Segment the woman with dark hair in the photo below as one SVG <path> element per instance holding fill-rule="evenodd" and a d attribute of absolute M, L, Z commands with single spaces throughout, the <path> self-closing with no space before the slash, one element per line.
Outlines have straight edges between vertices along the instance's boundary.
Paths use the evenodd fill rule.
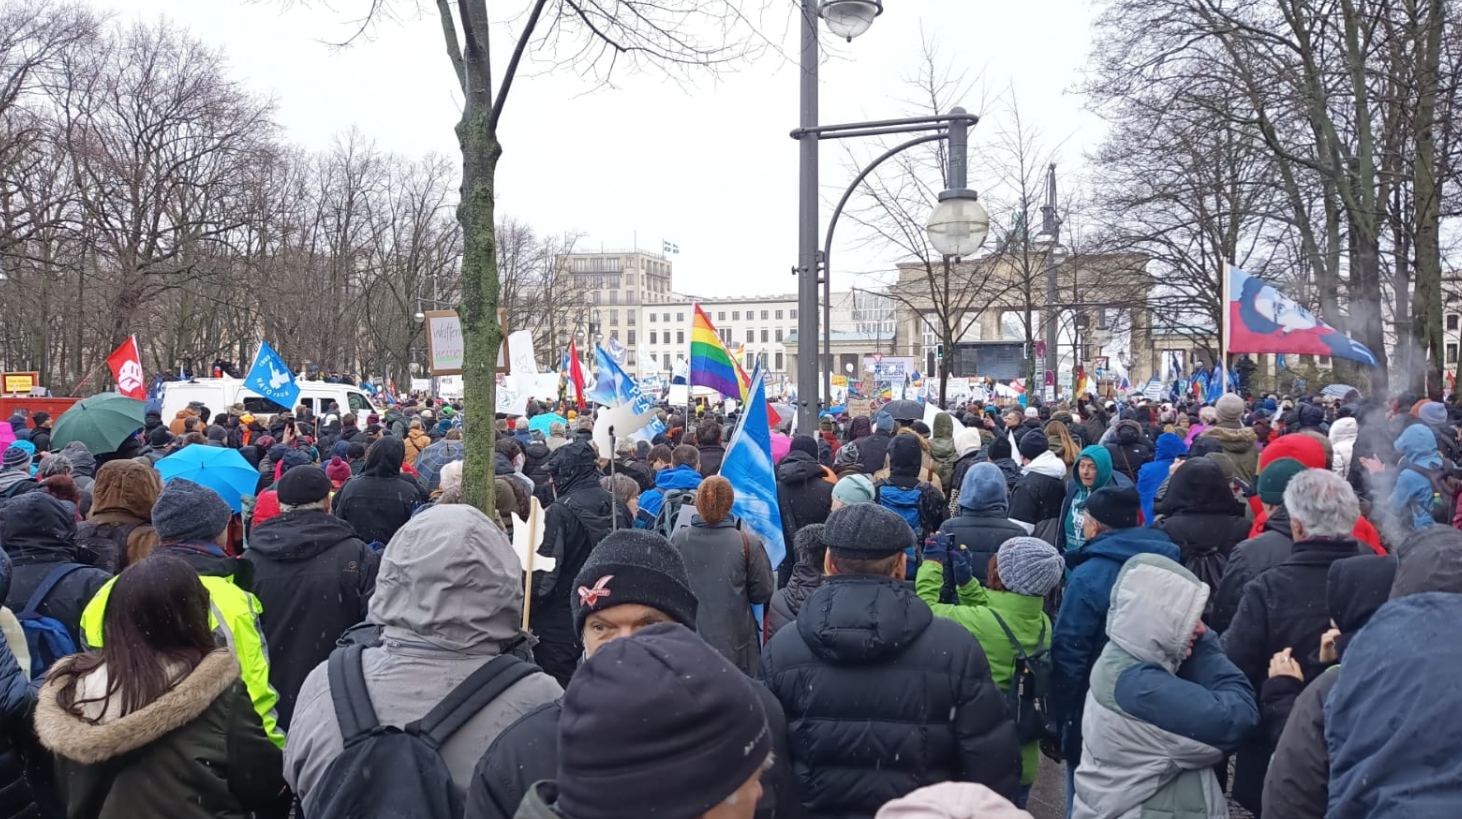
<path fill-rule="evenodd" d="M 155 819 L 198 819 L 241 816 L 280 817 L 288 814 L 289 797 L 282 775 L 282 751 L 268 739 L 230 649 L 217 647 L 209 627 L 209 595 L 195 572 L 181 559 L 160 552 L 125 570 L 115 582 L 103 622 L 104 647 L 99 651 L 69 657 L 54 666 L 38 696 L 35 725 L 40 742 L 55 755 L 67 815 L 72 817 L 145 816 Z"/>
<path fill-rule="evenodd" d="M 333 501 L 333 513 L 351 524 L 364 542 L 387 543 L 399 528 L 407 522 L 416 508 L 428 502 L 428 497 L 419 484 L 401 472 L 406 447 L 399 437 L 386 436 L 371 444 L 366 454 L 364 467 L 360 475 L 346 482 Z"/>

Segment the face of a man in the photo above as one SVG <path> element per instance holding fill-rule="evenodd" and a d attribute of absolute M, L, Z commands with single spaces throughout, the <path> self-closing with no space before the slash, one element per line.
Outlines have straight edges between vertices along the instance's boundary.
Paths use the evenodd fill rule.
<path fill-rule="evenodd" d="M 1024 415 L 1018 412 L 1009 412 L 1004 417 L 1004 422 L 1007 427 L 1014 427 L 1019 425 L 1023 422 Z"/>
<path fill-rule="evenodd" d="M 646 627 L 659 623 L 673 622 L 672 618 L 659 610 L 639 604 L 626 603 L 589 614 L 585 621 L 583 636 L 586 657 L 592 657 L 597 649 L 615 640 L 629 637 Z"/>
<path fill-rule="evenodd" d="M 1088 458 L 1082 458 L 1078 464 L 1078 475 L 1083 485 L 1089 488 L 1092 487 L 1095 482 L 1097 474 L 1097 468 L 1094 462 Z"/>
<path fill-rule="evenodd" d="M 1084 514 L 1082 527 L 1084 539 L 1089 540 L 1097 536 L 1099 530 L 1097 522 L 1088 514 Z"/>

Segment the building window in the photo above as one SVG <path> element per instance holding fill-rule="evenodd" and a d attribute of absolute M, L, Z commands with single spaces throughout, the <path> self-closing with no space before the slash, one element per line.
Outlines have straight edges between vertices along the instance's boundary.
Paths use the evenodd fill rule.
<path fill-rule="evenodd" d="M 685 343 L 684 340 L 684 331 L 676 331 L 676 344 L 680 345 Z"/>
<path fill-rule="evenodd" d="M 600 305 L 600 293 L 597 289 L 591 293 L 591 302 L 595 305 Z"/>
<path fill-rule="evenodd" d="M 717 321 L 725 321 L 726 315 L 725 311 L 718 311 L 717 316 Z"/>
<path fill-rule="evenodd" d="M 657 344 L 657 332 L 652 330 L 649 335 L 649 343 L 652 345 Z"/>
<path fill-rule="evenodd" d="M 798 317 L 796 309 L 790 309 L 790 319 L 795 321 Z"/>
<path fill-rule="evenodd" d="M 627 311 L 626 322 L 628 326 L 635 326 L 637 322 L 637 311 L 633 310 Z"/>
<path fill-rule="evenodd" d="M 1458 345 L 1454 343 L 1446 345 L 1446 364 L 1456 364 L 1458 360 Z"/>
<path fill-rule="evenodd" d="M 666 353 L 663 357 L 663 368 L 667 371 L 671 370 L 671 361 L 670 354 Z"/>
<path fill-rule="evenodd" d="M 784 312 L 783 310 L 775 310 L 775 318 L 782 321 Z M 777 368 L 780 369 L 780 366 Z"/>
<path fill-rule="evenodd" d="M 632 347 L 636 344 L 636 330 L 629 330 L 627 333 L 627 344 Z"/>
<path fill-rule="evenodd" d="M 1459 328 L 1459 314 L 1447 314 L 1447 330 L 1450 332 L 1456 332 Z"/>
<path fill-rule="evenodd" d="M 739 311 L 732 311 L 732 321 L 739 321 L 741 316 Z"/>
<path fill-rule="evenodd" d="M 648 314 L 650 323 L 655 323 L 656 319 L 656 314 L 652 312 Z"/>
<path fill-rule="evenodd" d="M 764 321 L 769 319 L 769 311 L 765 310 L 761 310 L 761 319 Z"/>
<path fill-rule="evenodd" d="M 613 309 L 609 311 L 610 313 L 609 325 L 617 326 L 619 322 L 618 321 L 619 314 L 617 309 Z"/>
<path fill-rule="evenodd" d="M 676 317 L 676 322 L 682 322 L 685 320 L 684 313 L 677 312 Z"/>
<path fill-rule="evenodd" d="M 669 323 L 670 319 L 670 314 L 667 312 L 662 314 L 662 321 L 665 323 Z"/>
<path fill-rule="evenodd" d="M 747 343 L 755 342 L 755 331 L 751 329 L 746 330 L 746 339 Z"/>
<path fill-rule="evenodd" d="M 723 328 L 718 330 L 720 336 L 723 344 L 731 344 L 731 330 L 728 328 Z"/>
<path fill-rule="evenodd" d="M 609 305 L 618 305 L 619 301 L 619 292 L 616 290 L 611 290 L 608 295 L 609 295 Z"/>
<path fill-rule="evenodd" d="M 765 344 L 769 342 L 769 331 L 766 329 L 762 329 L 760 332 L 761 339 L 761 343 Z"/>
<path fill-rule="evenodd" d="M 777 328 L 774 335 L 775 341 L 779 343 L 783 341 L 784 334 L 784 330 L 781 328 Z"/>

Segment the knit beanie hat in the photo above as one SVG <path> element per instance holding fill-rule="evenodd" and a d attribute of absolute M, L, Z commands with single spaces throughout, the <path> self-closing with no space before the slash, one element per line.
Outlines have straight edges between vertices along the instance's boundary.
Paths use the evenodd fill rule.
<path fill-rule="evenodd" d="M 885 411 L 880 411 L 875 416 L 873 425 L 876 431 L 891 433 L 895 427 L 895 422 L 891 415 Z"/>
<path fill-rule="evenodd" d="M 344 459 L 348 459 L 350 441 L 338 440 L 331 446 L 331 453 L 332 457 L 338 457 Z"/>
<path fill-rule="evenodd" d="M 342 483 L 352 477 L 352 473 L 348 462 L 343 458 L 337 455 L 332 457 L 324 470 L 326 476 L 330 481 Z"/>
<path fill-rule="evenodd" d="M 228 431 L 225 427 L 214 424 L 208 427 L 206 434 L 207 439 L 211 442 L 221 443 L 227 440 L 228 435 Z"/>
<path fill-rule="evenodd" d="M 1226 393 L 1219 398 L 1215 404 L 1218 424 L 1238 424 L 1242 417 L 1245 407 L 1243 399 L 1235 393 Z"/>
<path fill-rule="evenodd" d="M 819 422 L 819 430 L 827 432 L 834 432 L 836 428 L 834 420 L 831 416 L 823 416 Z"/>
<path fill-rule="evenodd" d="M 23 448 L 12 445 L 4 450 L 0 468 L 4 471 L 19 471 L 23 469 L 28 470 L 31 464 L 32 455 Z"/>
<path fill-rule="evenodd" d="M 176 438 L 166 426 L 158 426 L 149 433 L 147 437 L 147 443 L 155 449 L 161 449 L 167 447 Z"/>
<path fill-rule="evenodd" d="M 889 468 L 892 474 L 916 475 L 922 463 L 923 452 L 918 436 L 909 434 L 902 434 L 895 437 L 888 447 Z"/>
<path fill-rule="evenodd" d="M 322 469 L 314 468 L 299 468 L 291 470 L 280 479 L 276 490 L 279 503 L 294 506 L 318 502 L 326 498 L 334 488 L 331 480 Z"/>
<path fill-rule="evenodd" d="M 997 567 L 1001 581 L 1010 592 L 1027 596 L 1044 597 L 1061 579 L 1065 569 L 1065 561 L 1054 547 L 1042 540 L 1032 537 L 1015 537 L 1004 542 L 997 552 Z"/>
<path fill-rule="evenodd" d="M 1091 493 L 1084 508 L 1085 513 L 1100 523 L 1115 529 L 1128 529 L 1137 527 L 1141 504 L 1139 494 L 1134 487 L 1105 486 Z"/>
<path fill-rule="evenodd" d="M 1266 446 L 1259 455 L 1259 468 L 1261 472 L 1280 459 L 1289 458 L 1297 460 L 1311 468 L 1325 468 L 1325 455 L 1323 446 L 1316 439 L 1306 435 L 1296 434 L 1286 434 Z"/>
<path fill-rule="evenodd" d="M 214 490 L 183 478 L 173 478 L 167 483 L 155 502 L 152 513 L 152 523 L 161 542 L 166 543 L 194 540 L 211 542 L 227 529 L 232 516 L 232 509 Z"/>
<path fill-rule="evenodd" d="M 832 497 L 847 505 L 870 502 L 874 499 L 875 491 L 872 481 L 866 476 L 861 474 L 853 474 L 841 478 L 834 487 L 832 491 Z"/>
<path fill-rule="evenodd" d="M 1293 458 L 1283 458 L 1267 465 L 1258 477 L 1257 489 L 1261 502 L 1273 505 L 1282 505 L 1285 491 L 1293 477 L 1309 468 L 1302 462 Z"/>
<path fill-rule="evenodd" d="M 818 456 L 818 447 L 816 442 L 811 436 L 805 435 L 797 435 L 792 438 L 789 451 L 800 451 L 812 456 L 815 460 Z"/>
<path fill-rule="evenodd" d="M 575 819 L 621 819 L 630 805 L 633 814 L 658 819 L 698 819 L 755 776 L 773 750 L 767 718 L 752 681 L 684 625 L 659 623 L 604 646 L 577 670 L 564 695 L 558 733 L 558 809 Z"/>
<path fill-rule="evenodd" d="M 995 437 L 989 445 L 987 454 L 990 461 L 994 461 L 999 459 L 1010 458 L 1012 454 L 1010 440 L 1006 437 Z"/>
<path fill-rule="evenodd" d="M 827 547 L 824 537 L 824 524 L 813 523 L 805 525 L 799 528 L 794 536 L 794 552 L 797 563 L 813 566 L 821 573 Z"/>
<path fill-rule="evenodd" d="M 1049 441 L 1043 431 L 1033 429 L 1020 438 L 1018 442 L 1018 449 L 1022 457 L 1028 460 L 1034 460 L 1043 452 L 1049 452 Z"/>
<path fill-rule="evenodd" d="M 1421 406 L 1417 413 L 1417 417 L 1425 423 L 1435 426 L 1445 425 L 1448 419 L 1446 407 L 1439 402 L 1433 401 L 1429 401 Z"/>
<path fill-rule="evenodd" d="M 852 558 L 877 559 L 892 556 L 914 544 L 914 534 L 909 525 L 899 514 L 876 503 L 857 503 L 832 512 L 826 520 L 823 535 L 829 549 Z"/>
<path fill-rule="evenodd" d="M 610 533 L 594 547 L 575 579 L 569 601 L 576 634 L 582 635 L 585 620 L 590 613 L 625 604 L 639 604 L 664 612 L 677 622 L 693 627 L 696 623 L 697 603 L 680 551 L 661 535 L 649 531 L 620 529 Z"/>
<path fill-rule="evenodd" d="M 717 523 L 729 516 L 734 500 L 734 491 L 730 482 L 719 474 L 703 479 L 695 495 L 695 508 L 702 520 L 709 524 Z"/>

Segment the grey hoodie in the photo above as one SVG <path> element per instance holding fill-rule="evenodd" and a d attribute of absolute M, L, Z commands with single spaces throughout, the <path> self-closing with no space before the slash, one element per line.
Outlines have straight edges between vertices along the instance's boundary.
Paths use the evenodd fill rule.
<path fill-rule="evenodd" d="M 400 529 L 384 552 L 366 622 L 382 626 L 382 645 L 365 650 L 362 663 L 369 693 L 380 723 L 400 727 L 423 716 L 473 671 L 519 640 L 523 594 L 521 565 L 504 533 L 479 511 L 467 505 L 443 505 L 423 511 Z M 309 816 L 314 787 L 343 747 L 324 662 L 309 674 L 299 693 L 285 751 L 285 776 Z M 560 697 L 562 689 L 552 677 L 538 672 L 517 682 L 470 720 L 440 750 L 460 795 L 464 796 L 474 766 L 497 735 L 529 710 Z"/>

